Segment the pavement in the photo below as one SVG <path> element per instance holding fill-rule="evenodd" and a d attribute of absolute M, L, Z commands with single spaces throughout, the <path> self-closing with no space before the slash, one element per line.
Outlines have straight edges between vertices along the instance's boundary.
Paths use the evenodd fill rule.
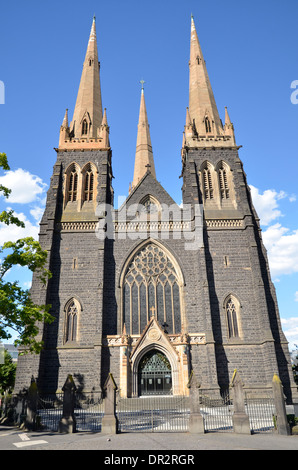
<path fill-rule="evenodd" d="M 162 461 L 172 455 L 185 455 L 197 459 L 200 451 L 229 450 L 268 450 L 272 451 L 291 450 L 298 450 L 298 435 L 285 436 L 274 433 L 267 433 L 248 435 L 229 433 L 211 433 L 201 434 L 179 433 L 123 433 L 114 435 L 86 432 L 79 432 L 72 434 L 62 434 L 46 431 L 29 432 L 16 427 L 2 425 L 0 429 L 0 450 L 82 450 L 94 450 L 101 451 L 100 455 L 103 463 L 112 465 L 124 463 L 134 467 L 133 462 L 118 459 L 138 457 L 138 463 L 160 464 L 179 463 L 183 462 Z"/>

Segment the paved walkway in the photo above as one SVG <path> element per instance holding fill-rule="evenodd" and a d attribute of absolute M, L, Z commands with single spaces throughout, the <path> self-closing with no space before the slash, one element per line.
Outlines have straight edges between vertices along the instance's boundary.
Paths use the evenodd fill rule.
<path fill-rule="evenodd" d="M 16 428 L 5 426 L 0 426 L 0 450 L 86 450 L 102 450 L 105 456 L 121 456 L 124 451 L 124 455 L 129 455 L 129 451 L 138 451 L 142 450 L 148 451 L 136 454 L 144 457 L 145 461 L 150 453 L 164 455 L 173 452 L 198 455 L 195 451 L 208 450 L 298 450 L 298 436 L 283 436 L 271 433 L 266 434 L 244 435 L 229 433 L 210 433 L 199 435 L 184 433 L 132 433 L 113 435 L 106 435 L 99 433 L 86 433 L 80 432 L 72 434 L 63 434 L 47 432 L 27 432 Z"/>

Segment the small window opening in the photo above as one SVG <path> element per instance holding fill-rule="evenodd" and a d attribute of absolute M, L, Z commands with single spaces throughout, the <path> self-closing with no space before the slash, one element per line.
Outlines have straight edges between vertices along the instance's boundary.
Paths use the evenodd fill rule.
<path fill-rule="evenodd" d="M 210 121 L 208 117 L 205 117 L 205 125 L 206 133 L 210 133 L 211 131 L 211 125 Z"/>
<path fill-rule="evenodd" d="M 88 125 L 86 120 L 85 118 L 82 124 L 82 135 L 87 135 L 88 129 Z"/>

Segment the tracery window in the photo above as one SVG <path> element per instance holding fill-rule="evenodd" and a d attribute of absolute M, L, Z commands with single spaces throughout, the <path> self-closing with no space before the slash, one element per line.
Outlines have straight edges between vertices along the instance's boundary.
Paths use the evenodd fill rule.
<path fill-rule="evenodd" d="M 152 243 L 150 243 L 138 251 L 130 263 L 126 271 L 123 282 L 123 322 L 126 326 L 126 330 L 128 334 L 141 334 L 153 314 L 167 333 L 176 333 L 181 331 L 180 288 L 177 273 L 173 264 L 165 252 L 158 246 Z"/>
<path fill-rule="evenodd" d="M 76 169 L 75 166 L 73 166 L 68 176 L 68 184 L 67 197 L 67 201 L 68 201 L 72 202 L 77 200 L 78 180 L 78 174 Z"/>
<path fill-rule="evenodd" d="M 204 168 L 202 173 L 203 179 L 203 183 L 205 198 L 210 200 L 213 199 L 214 195 L 214 192 L 212 179 L 211 170 L 208 164 L 206 164 L 205 168 Z"/>
<path fill-rule="evenodd" d="M 155 214 L 159 212 L 160 211 L 160 207 L 158 202 L 150 195 L 148 195 L 140 201 L 140 206 L 141 212 L 148 214 Z"/>
<path fill-rule="evenodd" d="M 238 314 L 239 306 L 237 301 L 231 296 L 229 296 L 225 303 L 226 314 L 227 316 L 228 334 L 229 338 L 235 338 L 240 336 L 239 333 L 239 325 Z"/>
<path fill-rule="evenodd" d="M 220 193 L 221 199 L 229 199 L 230 195 L 228 182 L 227 171 L 225 167 L 222 163 L 218 170 L 219 183 L 220 189 Z"/>
<path fill-rule="evenodd" d="M 76 341 L 77 337 L 78 314 L 78 303 L 73 298 L 68 304 L 66 310 L 66 325 L 65 342 Z"/>
<path fill-rule="evenodd" d="M 90 165 L 89 165 L 85 173 L 84 184 L 84 201 L 92 201 L 94 196 L 94 174 Z"/>

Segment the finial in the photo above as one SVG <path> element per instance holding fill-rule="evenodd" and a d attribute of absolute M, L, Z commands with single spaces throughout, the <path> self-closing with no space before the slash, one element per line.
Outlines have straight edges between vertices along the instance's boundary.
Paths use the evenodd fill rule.
<path fill-rule="evenodd" d="M 144 90 L 144 85 L 145 81 L 144 80 L 140 80 L 140 82 L 142 86 L 142 88 L 140 89 Z"/>
<path fill-rule="evenodd" d="M 95 13 L 93 16 L 93 21 L 97 20 L 96 19 Z"/>

